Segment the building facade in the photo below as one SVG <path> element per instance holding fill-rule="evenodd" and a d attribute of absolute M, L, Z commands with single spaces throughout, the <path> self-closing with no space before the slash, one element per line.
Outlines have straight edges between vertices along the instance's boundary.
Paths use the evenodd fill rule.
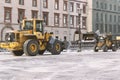
<path fill-rule="evenodd" d="M 99 33 L 110 33 L 115 34 L 115 35 L 120 33 L 120 22 L 119 24 L 120 20 L 120 0 L 88 0 L 88 23 L 87 27 L 88 25 L 88 30 L 90 31 L 94 31 L 94 32 L 98 30 L 101 32 Z"/>
<path fill-rule="evenodd" d="M 20 29 L 19 23 L 22 19 L 26 17 L 27 19 L 36 18 L 40 18 L 44 19 L 45 27 L 45 32 L 53 32 L 54 34 L 53 36 L 62 40 L 66 37 L 68 39 L 71 41 L 73 40 L 74 34 L 77 29 L 78 31 L 78 27 L 81 27 L 81 31 L 84 32 L 86 32 L 87 26 L 86 24 L 87 18 L 86 6 L 87 2 L 86 0 L 4 0 L 0 2 L 0 13 L 1 11 L 0 18 L 0 32 L 1 30 L 0 36 L 1 40 L 4 40 L 4 34 L 9 30 L 13 30 Z M 78 18 L 79 9 L 82 9 L 81 13 L 80 11 L 81 16 L 79 17 Z M 78 20 L 80 17 L 80 23 Z"/>

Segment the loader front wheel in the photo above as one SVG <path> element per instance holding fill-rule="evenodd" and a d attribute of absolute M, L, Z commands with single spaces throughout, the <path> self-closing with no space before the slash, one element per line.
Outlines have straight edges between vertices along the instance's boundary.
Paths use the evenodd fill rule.
<path fill-rule="evenodd" d="M 36 56 L 38 54 L 39 46 L 38 42 L 35 40 L 30 39 L 30 40 L 25 41 L 23 48 L 24 48 L 24 53 L 28 56 Z"/>
<path fill-rule="evenodd" d="M 61 53 L 62 49 L 62 43 L 60 41 L 56 40 L 55 39 L 54 45 L 53 43 L 52 50 L 51 51 L 52 55 L 59 55 Z"/>
<path fill-rule="evenodd" d="M 106 46 L 103 47 L 103 52 L 107 52 L 108 51 L 108 47 Z"/>
<path fill-rule="evenodd" d="M 16 51 L 12 51 L 14 56 L 22 56 L 24 54 L 23 50 L 18 50 Z"/>
<path fill-rule="evenodd" d="M 94 52 L 98 52 L 97 46 L 94 47 Z"/>

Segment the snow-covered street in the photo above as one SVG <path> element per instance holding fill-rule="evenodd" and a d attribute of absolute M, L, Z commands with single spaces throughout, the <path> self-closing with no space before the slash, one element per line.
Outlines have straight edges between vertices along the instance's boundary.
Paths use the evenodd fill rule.
<path fill-rule="evenodd" d="M 48 53 L 45 54 L 41 56 L 37 55 L 39 56 L 29 57 L 24 55 L 19 57 L 16 57 L 10 54 L 6 53 L 0 53 L 0 80 L 120 80 L 120 51 L 114 52 L 111 51 L 107 52 L 97 52 L 97 53 L 90 50 L 91 51 L 74 52 L 70 51 L 64 52 L 63 51 L 61 55 L 51 55 Z"/>

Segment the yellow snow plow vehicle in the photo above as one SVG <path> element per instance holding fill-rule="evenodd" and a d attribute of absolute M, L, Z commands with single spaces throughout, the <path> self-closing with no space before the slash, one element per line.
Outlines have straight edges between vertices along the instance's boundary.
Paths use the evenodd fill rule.
<path fill-rule="evenodd" d="M 52 53 L 52 55 L 56 55 L 60 54 L 63 49 L 62 42 L 57 39 L 55 39 L 52 37 L 53 33 L 44 32 L 43 20 L 36 19 L 32 19 L 28 20 L 29 19 L 24 19 L 22 22 L 22 28 L 21 30 L 11 31 L 7 33 L 6 34 L 6 38 L 5 36 L 6 42 L 0 42 L 0 48 L 6 49 L 12 51 L 15 56 L 22 56 L 24 53 L 29 56 L 36 56 L 38 54 L 43 55 L 46 50 Z"/>
<path fill-rule="evenodd" d="M 108 34 L 104 36 L 98 36 L 96 39 L 96 43 L 94 49 L 95 52 L 98 52 L 99 50 L 103 50 L 103 52 L 107 52 L 110 48 L 112 51 L 116 51 L 118 47 L 117 44 L 117 40 L 112 39 L 113 36 L 110 34 Z"/>

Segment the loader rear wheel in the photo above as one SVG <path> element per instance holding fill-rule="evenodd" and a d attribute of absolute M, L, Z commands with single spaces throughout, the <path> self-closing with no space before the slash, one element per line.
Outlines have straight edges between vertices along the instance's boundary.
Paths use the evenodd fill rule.
<path fill-rule="evenodd" d="M 38 51 L 39 55 L 43 55 L 45 51 L 46 50 L 40 50 Z"/>
<path fill-rule="evenodd" d="M 18 50 L 16 51 L 12 51 L 14 56 L 22 56 L 24 54 L 23 50 Z"/>
<path fill-rule="evenodd" d="M 25 41 L 23 48 L 24 48 L 24 53 L 28 56 L 36 56 L 38 54 L 39 46 L 38 42 L 35 40 L 30 39 L 30 40 Z"/>
<path fill-rule="evenodd" d="M 62 49 L 62 45 L 60 41 L 56 40 L 53 45 L 53 47 L 51 51 L 52 55 L 59 55 L 60 54 Z"/>
<path fill-rule="evenodd" d="M 112 46 L 112 51 L 116 52 L 115 51 L 117 50 L 117 47 L 116 46 Z"/>

